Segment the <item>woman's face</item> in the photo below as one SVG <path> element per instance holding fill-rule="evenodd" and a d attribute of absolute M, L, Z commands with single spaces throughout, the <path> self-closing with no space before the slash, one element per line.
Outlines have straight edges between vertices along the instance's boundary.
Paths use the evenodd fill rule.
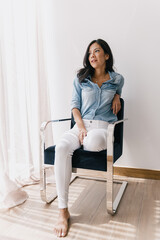
<path fill-rule="evenodd" d="M 106 67 L 106 61 L 109 57 L 109 55 L 104 53 L 104 51 L 102 47 L 97 43 L 96 42 L 92 44 L 89 49 L 89 59 L 88 57 L 91 66 L 95 69 L 98 68 Z"/>

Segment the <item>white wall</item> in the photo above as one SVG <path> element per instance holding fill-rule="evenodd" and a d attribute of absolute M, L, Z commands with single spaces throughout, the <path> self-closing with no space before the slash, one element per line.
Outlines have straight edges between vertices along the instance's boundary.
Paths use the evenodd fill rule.
<path fill-rule="evenodd" d="M 98 0 L 56 0 L 50 2 L 49 7 L 43 8 L 44 14 L 44 18 L 50 22 L 48 35 L 53 45 L 49 47 L 46 39 L 46 59 L 49 59 L 48 66 L 51 70 L 48 78 L 50 82 L 50 87 L 49 92 L 52 93 L 50 99 L 53 118 L 69 117 L 70 113 L 70 103 L 72 88 L 72 83 L 77 70 L 82 66 L 83 57 L 87 46 L 93 39 L 101 38 L 106 40 L 111 47 L 114 56 L 117 72 L 121 73 L 125 78 L 125 83 L 122 96 L 125 100 L 125 116 L 129 118 L 128 122 L 125 124 L 124 141 L 124 152 L 122 157 L 117 161 L 116 165 L 121 166 L 160 170 L 160 143 L 159 139 L 160 133 L 160 126 L 159 128 L 160 116 L 159 106 L 160 100 L 160 69 L 159 65 L 160 51 L 159 42 L 160 44 L 160 13 L 159 15 L 160 4 L 160 0 Z"/>

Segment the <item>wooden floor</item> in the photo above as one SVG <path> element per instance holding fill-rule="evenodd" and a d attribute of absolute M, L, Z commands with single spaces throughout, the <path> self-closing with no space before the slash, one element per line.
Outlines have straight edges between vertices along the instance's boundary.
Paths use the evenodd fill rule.
<path fill-rule="evenodd" d="M 160 180 L 153 180 L 116 177 L 119 179 L 127 179 L 128 185 L 117 212 L 115 216 L 109 216 L 105 210 L 105 183 L 97 181 L 80 179 L 75 180 L 70 187 L 69 200 L 69 207 L 71 215 L 70 228 L 68 236 L 64 239 L 87 240 L 160 240 Z M 57 207 L 57 199 L 52 204 L 48 205 L 41 201 L 39 191 L 39 185 L 33 185 L 23 188 L 29 193 L 29 199 L 23 204 L 10 210 L 5 213 L 0 213 L 0 240 L 52 240 L 57 239 L 53 234 L 53 227 L 58 214 Z M 119 188 L 119 184 L 115 184 L 115 192 Z M 49 188 L 56 188 L 53 185 Z"/>

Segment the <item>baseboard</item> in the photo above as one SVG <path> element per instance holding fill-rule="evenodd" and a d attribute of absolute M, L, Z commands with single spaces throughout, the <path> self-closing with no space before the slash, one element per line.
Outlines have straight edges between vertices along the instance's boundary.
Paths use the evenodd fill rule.
<path fill-rule="evenodd" d="M 160 171 L 156 170 L 142 169 L 133 168 L 119 167 L 114 166 L 114 175 L 126 176 L 129 177 L 140 178 L 149 179 L 160 180 Z"/>
<path fill-rule="evenodd" d="M 156 170 L 142 169 L 133 168 L 121 167 L 114 166 L 113 171 L 114 171 L 114 175 L 124 176 L 129 177 L 139 178 L 148 179 L 160 180 L 160 171 Z M 100 171 L 91 170 L 83 169 L 77 169 L 77 174 L 87 176 L 94 177 L 105 178 L 107 177 L 106 172 Z"/>

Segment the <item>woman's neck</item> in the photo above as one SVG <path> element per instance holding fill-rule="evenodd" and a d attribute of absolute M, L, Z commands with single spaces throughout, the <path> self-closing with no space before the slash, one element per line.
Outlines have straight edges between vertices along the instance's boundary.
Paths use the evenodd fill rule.
<path fill-rule="evenodd" d="M 93 74 L 94 78 L 100 79 L 105 77 L 106 75 L 105 69 L 104 68 L 102 69 L 95 69 L 94 76 Z"/>
<path fill-rule="evenodd" d="M 99 73 L 96 71 L 92 78 L 92 82 L 96 83 L 96 85 L 97 83 L 99 87 L 101 87 L 103 83 L 109 80 L 110 78 L 110 77 L 109 73 L 103 72 L 99 72 Z"/>
<path fill-rule="evenodd" d="M 95 71 L 93 77 L 97 79 L 104 79 L 106 77 L 107 73 L 104 71 Z"/>

